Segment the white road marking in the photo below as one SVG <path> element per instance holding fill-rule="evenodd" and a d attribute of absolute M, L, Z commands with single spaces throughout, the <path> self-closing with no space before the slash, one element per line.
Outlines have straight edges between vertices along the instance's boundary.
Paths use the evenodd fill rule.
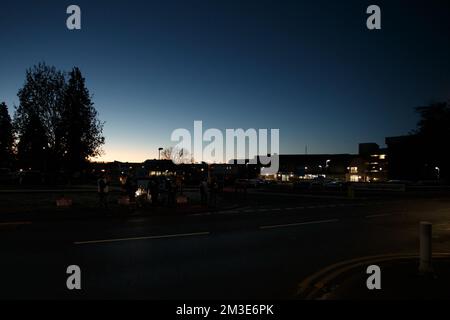
<path fill-rule="evenodd" d="M 129 223 L 140 223 L 145 222 L 148 220 L 145 218 L 136 218 L 128 220 Z"/>
<path fill-rule="evenodd" d="M 380 217 L 392 216 L 392 214 L 374 214 L 376 215 L 371 215 L 364 217 L 368 219 Z"/>
<path fill-rule="evenodd" d="M 8 222 L 0 223 L 0 227 L 3 226 L 11 226 L 26 225 L 30 225 L 33 223 L 29 221 L 21 221 L 19 222 Z"/>
<path fill-rule="evenodd" d="M 305 222 L 297 223 L 286 224 L 274 225 L 266 226 L 262 226 L 258 227 L 261 229 L 270 229 L 288 227 L 298 226 L 307 225 L 322 224 L 326 223 L 330 223 L 339 222 L 339 219 L 330 219 L 328 220 L 322 220 Z"/>
<path fill-rule="evenodd" d="M 210 212 L 202 212 L 200 213 L 188 214 L 187 216 L 193 217 L 198 216 L 205 216 L 213 214 Z M 221 214 L 226 212 L 221 211 L 223 212 L 219 212 L 217 213 Z"/>
<path fill-rule="evenodd" d="M 138 237 L 122 238 L 112 239 L 98 240 L 86 241 L 82 241 L 74 242 L 75 245 L 92 244 L 106 243 L 119 242 L 127 241 L 146 240 L 158 239 L 175 238 L 180 237 L 201 236 L 208 235 L 211 233 L 209 232 L 199 232 L 195 233 L 176 234 L 166 235 L 152 236 Z"/>

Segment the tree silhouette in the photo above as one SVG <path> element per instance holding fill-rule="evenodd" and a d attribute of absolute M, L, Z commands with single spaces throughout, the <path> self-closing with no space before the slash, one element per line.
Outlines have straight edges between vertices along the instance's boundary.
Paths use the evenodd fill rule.
<path fill-rule="evenodd" d="M 8 111 L 7 106 L 4 102 L 0 104 L 0 166 L 5 167 L 10 167 L 13 157 L 13 129 L 10 117 Z"/>
<path fill-rule="evenodd" d="M 161 159 L 164 160 L 171 160 L 176 164 L 182 164 L 193 163 L 194 161 L 190 154 L 187 150 L 171 147 L 164 149 L 161 153 Z"/>
<path fill-rule="evenodd" d="M 417 111 L 420 115 L 420 119 L 418 125 L 417 133 L 422 136 L 425 137 L 440 139 L 441 138 L 450 137 L 450 107 L 449 103 L 445 102 L 440 102 L 438 103 L 433 103 L 429 105 L 416 108 Z"/>
<path fill-rule="evenodd" d="M 422 146 L 423 155 L 427 163 L 434 171 L 434 167 L 438 167 L 442 178 L 450 178 L 450 174 L 449 170 L 450 160 L 449 153 L 446 146 L 450 138 L 450 106 L 448 102 L 439 102 L 429 104 L 429 105 L 416 108 L 416 110 L 420 115 L 420 119 L 415 133 L 420 139 Z"/>
<path fill-rule="evenodd" d="M 75 67 L 69 74 L 69 78 L 64 95 L 64 107 L 61 116 L 60 129 L 62 138 L 61 143 L 65 166 L 68 171 L 72 173 L 81 170 L 89 157 L 93 157 L 101 154 L 101 147 L 104 143 L 105 139 L 102 135 L 103 125 L 98 119 L 98 113 L 94 107 L 88 90 L 85 84 L 85 80 L 82 75 L 80 69 Z"/>
<path fill-rule="evenodd" d="M 78 68 L 73 68 L 69 75 L 67 83 L 64 73 L 45 63 L 41 63 L 27 70 L 24 86 L 19 91 L 18 95 L 20 103 L 16 110 L 14 120 L 14 127 L 18 141 L 17 154 L 19 162 L 22 166 L 34 168 L 41 170 L 57 171 L 63 169 L 70 173 L 80 171 L 89 158 L 101 154 L 101 146 L 105 143 L 102 134 L 103 125 L 98 119 L 98 114 L 92 103 L 90 95 L 85 85 L 85 80 Z"/>
<path fill-rule="evenodd" d="M 18 157 L 19 163 L 27 164 L 32 167 L 43 169 L 51 168 L 57 169 L 61 159 L 58 157 L 61 149 L 61 136 L 59 128 L 61 119 L 61 113 L 63 109 L 63 102 L 65 86 L 65 81 L 63 73 L 44 63 L 40 63 L 26 71 L 26 79 L 23 88 L 19 90 L 18 95 L 20 103 L 16 110 L 14 121 L 15 130 L 19 139 L 18 152 Z"/>
<path fill-rule="evenodd" d="M 27 120 L 27 125 L 20 132 L 19 141 L 17 147 L 17 151 L 18 165 L 22 168 L 46 171 L 48 169 L 49 149 L 49 145 L 45 129 L 39 117 L 35 114 L 30 114 Z"/>

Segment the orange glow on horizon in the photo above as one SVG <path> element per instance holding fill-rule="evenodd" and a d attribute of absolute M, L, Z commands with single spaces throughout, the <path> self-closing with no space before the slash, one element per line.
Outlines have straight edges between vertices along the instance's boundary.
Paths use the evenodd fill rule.
<path fill-rule="evenodd" d="M 117 148 L 105 147 L 104 152 L 101 156 L 89 159 L 90 161 L 97 162 L 111 162 L 115 161 L 126 162 L 135 162 L 140 163 L 150 159 L 157 159 L 158 155 L 153 154 L 144 150 L 137 150 L 133 148 L 129 148 L 123 147 Z"/>

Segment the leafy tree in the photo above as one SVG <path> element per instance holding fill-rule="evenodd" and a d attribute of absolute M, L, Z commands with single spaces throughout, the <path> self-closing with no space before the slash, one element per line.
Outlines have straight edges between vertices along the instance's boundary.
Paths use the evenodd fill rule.
<path fill-rule="evenodd" d="M 24 86 L 19 91 L 18 95 L 20 103 L 16 110 L 14 121 L 16 135 L 19 141 L 17 147 L 19 163 L 28 167 L 44 170 L 54 170 L 65 169 L 71 173 L 81 170 L 88 158 L 101 154 L 101 146 L 105 143 L 102 135 L 103 125 L 98 119 L 98 114 L 92 103 L 90 95 L 85 85 L 85 80 L 78 68 L 73 68 L 67 81 L 65 75 L 54 67 L 41 63 L 27 70 Z"/>
<path fill-rule="evenodd" d="M 13 129 L 10 117 L 8 111 L 7 106 L 4 102 L 0 104 L 0 166 L 4 166 L 8 167 L 11 166 L 11 162 L 13 158 Z"/>
<path fill-rule="evenodd" d="M 440 102 L 438 103 L 433 103 L 429 105 L 416 108 L 417 111 L 420 115 L 420 119 L 418 123 L 418 128 L 417 133 L 424 137 L 440 140 L 441 139 L 450 137 L 450 107 L 449 103 L 445 102 Z"/>
<path fill-rule="evenodd" d="M 88 90 L 85 84 L 85 80 L 82 75 L 80 69 L 75 67 L 69 74 L 69 78 L 64 95 L 64 107 L 61 116 L 60 129 L 62 138 L 61 142 L 66 168 L 71 172 L 80 171 L 90 157 L 98 156 L 102 152 L 101 148 L 105 140 L 102 134 L 103 124 L 98 118 L 98 113 L 95 109 Z"/>
<path fill-rule="evenodd" d="M 18 150 L 18 159 L 20 163 L 26 163 L 32 167 L 43 169 L 52 168 L 57 170 L 60 159 L 61 141 L 61 133 L 59 129 L 63 107 L 63 102 L 65 87 L 65 81 L 64 74 L 53 67 L 49 66 L 44 63 L 41 63 L 27 70 L 26 75 L 26 79 L 23 88 L 19 90 L 18 95 L 20 103 L 16 110 L 14 121 L 16 133 L 19 139 Z"/>
<path fill-rule="evenodd" d="M 17 155 L 19 166 L 23 168 L 29 168 L 47 171 L 49 164 L 48 162 L 49 158 L 49 145 L 45 129 L 41 121 L 37 115 L 31 114 L 27 122 L 27 126 L 20 133 L 20 138 L 17 147 Z"/>
<path fill-rule="evenodd" d="M 450 104 L 447 102 L 430 103 L 429 105 L 416 108 L 416 109 L 420 116 L 417 128 L 415 132 L 420 139 L 422 147 L 423 156 L 433 171 L 435 167 L 438 167 L 441 174 L 441 178 L 450 178 L 450 167 L 449 169 L 450 159 L 447 144 L 450 139 Z"/>

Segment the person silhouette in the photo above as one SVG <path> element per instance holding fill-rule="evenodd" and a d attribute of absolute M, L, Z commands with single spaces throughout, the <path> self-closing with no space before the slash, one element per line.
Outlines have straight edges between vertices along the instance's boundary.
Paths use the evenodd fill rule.
<path fill-rule="evenodd" d="M 109 186 L 109 182 L 106 176 L 107 175 L 102 174 L 98 180 L 97 183 L 98 189 L 99 203 L 100 207 L 107 209 L 108 207 L 108 200 Z"/>

